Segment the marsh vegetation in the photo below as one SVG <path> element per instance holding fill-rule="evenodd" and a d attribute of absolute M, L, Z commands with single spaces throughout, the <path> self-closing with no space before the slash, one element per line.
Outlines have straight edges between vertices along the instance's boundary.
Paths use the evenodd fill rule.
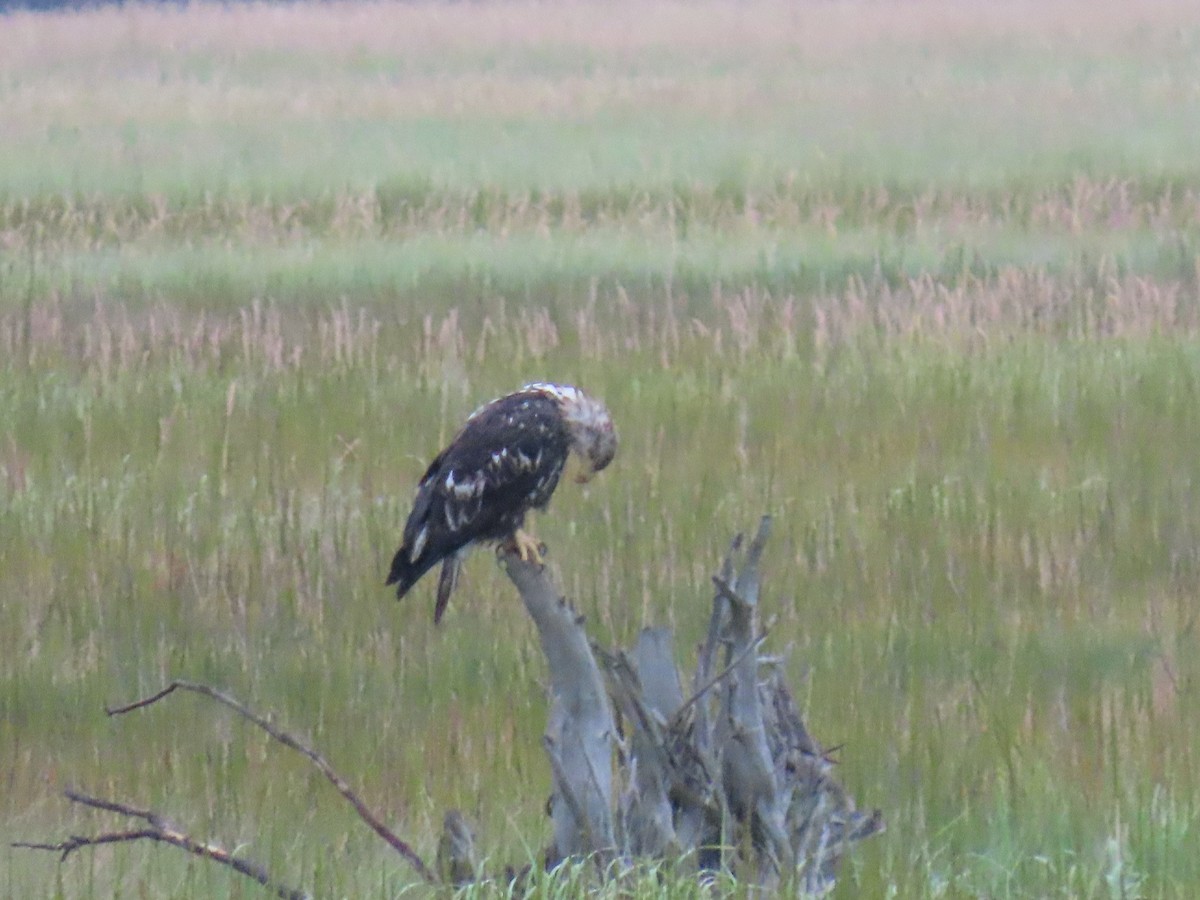
<path fill-rule="evenodd" d="M 763 565 L 792 684 L 814 734 L 842 748 L 838 776 L 852 794 L 882 808 L 890 829 L 847 860 L 838 897 L 1190 897 L 1200 883 L 1196 598 L 1200 560 L 1200 13 L 1192 3 L 910 4 L 657 3 L 319 4 L 107 8 L 68 14 L 7 14 L 0 27 L 0 893 L 10 896 L 250 896 L 233 874 L 145 846 L 98 851 L 63 864 L 6 846 L 10 840 L 85 831 L 97 821 L 61 800 L 68 785 L 131 798 L 254 856 L 322 896 L 394 896 L 412 878 L 311 771 L 238 722 L 179 704 L 111 724 L 102 709 L 182 677 L 221 685 L 305 735 L 429 855 L 448 806 L 479 817 L 490 855 L 535 858 L 545 838 L 542 665 L 529 621 L 488 554 L 476 554 L 441 629 L 431 626 L 432 588 L 397 605 L 381 584 L 418 476 L 466 413 L 482 401 L 538 378 L 578 382 L 605 399 L 619 421 L 621 456 L 586 492 L 566 485 L 537 524 L 565 589 L 601 641 L 627 647 L 643 624 L 672 625 L 680 648 L 696 645 L 728 535 L 771 511 L 777 528 Z"/>

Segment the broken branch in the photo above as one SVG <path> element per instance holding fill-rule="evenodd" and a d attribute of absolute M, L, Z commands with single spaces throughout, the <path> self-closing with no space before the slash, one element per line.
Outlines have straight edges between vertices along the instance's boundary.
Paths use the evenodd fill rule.
<path fill-rule="evenodd" d="M 152 811 L 134 807 L 116 801 L 106 800 L 68 789 L 64 795 L 71 801 L 85 806 L 144 820 L 150 827 L 135 830 L 107 832 L 92 836 L 72 836 L 58 843 L 14 842 L 13 847 L 60 852 L 60 860 L 64 860 L 72 853 L 84 847 L 147 840 L 170 844 L 197 856 L 223 864 L 252 879 L 284 900 L 307 900 L 308 895 L 304 892 L 275 881 L 259 863 L 237 856 L 217 845 L 197 840 L 169 823 L 164 817 Z"/>
<path fill-rule="evenodd" d="M 271 723 L 228 694 L 208 685 L 176 679 L 155 694 L 122 706 L 105 709 L 109 716 L 121 715 L 153 704 L 179 690 L 188 691 L 206 696 L 226 706 L 257 726 L 277 741 L 305 756 L 317 767 L 326 778 L 353 807 L 361 819 L 407 861 L 426 882 L 438 883 L 437 877 L 410 845 L 389 829 L 363 802 L 342 776 L 337 773 L 323 756 L 294 737 Z"/>

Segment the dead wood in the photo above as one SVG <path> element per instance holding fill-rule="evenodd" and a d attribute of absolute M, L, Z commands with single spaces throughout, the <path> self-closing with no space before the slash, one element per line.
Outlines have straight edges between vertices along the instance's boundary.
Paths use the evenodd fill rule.
<path fill-rule="evenodd" d="M 351 805 L 362 820 L 410 864 L 426 882 L 435 883 L 437 878 L 410 845 L 393 832 L 374 814 L 343 777 L 337 773 L 323 756 L 287 732 L 274 725 L 264 717 L 256 713 L 227 693 L 205 684 L 180 680 L 175 680 L 155 694 L 123 706 L 105 709 L 109 716 L 122 715 L 158 702 L 177 690 L 189 691 L 209 697 L 226 706 L 257 726 L 278 742 L 300 753 L 311 761 L 326 778 Z"/>
<path fill-rule="evenodd" d="M 89 836 L 73 836 L 56 843 L 13 842 L 13 847 L 59 852 L 61 860 L 65 860 L 75 851 L 85 847 L 147 840 L 169 844 L 180 848 L 191 854 L 225 865 L 254 880 L 283 900 L 307 900 L 309 894 L 276 881 L 259 863 L 237 856 L 217 845 L 195 839 L 159 814 L 149 810 L 137 808 L 120 802 L 100 799 L 69 788 L 64 794 L 70 802 L 142 820 L 147 823 L 147 827 L 123 831 L 111 831 Z"/>
<path fill-rule="evenodd" d="M 729 868 L 744 884 L 811 895 L 831 890 L 839 863 L 850 844 L 883 830 L 880 812 L 862 813 L 832 775 L 833 763 L 807 731 L 780 669 L 758 655 L 767 634 L 759 627 L 760 565 L 772 522 L 765 516 L 748 546 L 737 536 L 717 576 L 708 632 L 701 647 L 689 697 L 685 698 L 669 629 L 644 628 L 633 651 L 609 651 L 588 643 L 582 621 L 562 598 L 543 568 L 506 555 L 504 565 L 538 628 L 550 675 L 552 707 L 545 745 L 556 785 L 551 810 L 556 839 L 547 860 L 604 853 L 630 863 L 643 859 L 695 864 L 698 869 Z M 565 761 L 563 735 L 581 751 L 571 766 Z M 612 719 L 614 711 L 621 723 L 620 740 Z M 603 671 L 603 693 L 596 672 Z"/>
<path fill-rule="evenodd" d="M 552 584 L 541 565 L 521 560 L 516 553 L 502 557 L 507 573 L 519 591 L 538 632 L 549 665 L 551 708 L 544 743 L 554 776 L 550 807 L 555 840 L 546 853 L 549 866 L 569 857 L 594 857 L 605 864 L 616 850 L 612 814 L 612 760 L 615 730 L 604 682 L 589 645 L 583 621 Z"/>
<path fill-rule="evenodd" d="M 458 810 L 449 810 L 444 817 L 442 834 L 439 840 L 436 862 L 436 866 L 439 878 L 443 884 L 457 887 L 477 881 L 479 874 L 479 862 L 474 829 L 465 816 Z"/>
<path fill-rule="evenodd" d="M 108 716 L 118 716 L 151 706 L 178 691 L 193 692 L 217 701 L 260 728 L 276 741 L 300 753 L 310 760 L 353 807 L 361 819 L 365 822 L 415 869 L 424 881 L 435 884 L 439 880 L 410 845 L 389 829 L 321 754 L 223 691 L 203 683 L 175 680 L 154 694 L 121 706 L 105 708 Z M 233 856 L 217 846 L 196 840 L 170 825 L 157 814 L 115 801 L 103 801 L 69 790 L 66 795 L 71 801 L 143 819 L 151 827 L 128 832 L 109 832 L 89 838 L 76 836 L 57 843 L 18 843 L 13 845 L 27 848 L 59 851 L 64 859 L 80 847 L 147 839 L 170 844 L 229 866 L 274 891 L 281 897 L 305 897 L 304 893 L 277 883 L 260 865 Z"/>

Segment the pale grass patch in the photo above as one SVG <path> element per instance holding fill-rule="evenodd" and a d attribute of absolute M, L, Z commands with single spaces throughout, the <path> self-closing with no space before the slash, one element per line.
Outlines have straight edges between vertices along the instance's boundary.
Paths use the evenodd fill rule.
<path fill-rule="evenodd" d="M 570 238 L 661 242 L 664 254 L 687 252 L 689 242 L 716 241 L 759 249 L 764 256 L 777 247 L 822 245 L 846 253 L 867 239 L 879 243 L 892 236 L 937 247 L 980 247 L 1024 231 L 1059 239 L 1064 250 L 1105 239 L 1117 251 L 1148 237 L 1185 255 L 1200 213 L 1200 189 L 1186 185 L 1142 183 L 1128 178 L 1076 176 L 1063 186 L 981 193 L 949 188 L 906 191 L 868 185 L 841 189 L 783 179 L 772 185 L 740 185 L 717 189 L 700 184 L 647 190 L 624 189 L 602 193 L 574 189 L 450 190 L 423 183 L 330 189 L 313 198 L 206 196 L 201 204 L 155 192 L 133 197 L 98 194 L 46 195 L 0 202 L 0 242 L 21 269 L 35 268 L 47 276 L 68 260 L 119 250 L 123 259 L 142 260 L 187 237 L 189 244 L 223 250 L 230 247 L 294 247 L 320 239 L 343 246 L 418 237 L 462 238 L 469 246 L 502 248 L 516 238 L 571 252 Z"/>
<path fill-rule="evenodd" d="M 1118 273 L 1111 261 L 1102 260 L 1094 274 L 1061 276 L 1039 269 L 1002 268 L 990 278 L 966 274 L 950 281 L 923 275 L 898 284 L 853 277 L 842 291 L 803 297 L 751 286 L 731 293 L 714 291 L 707 315 L 682 314 L 669 296 L 654 304 L 634 303 L 622 286 L 600 293 L 565 316 L 546 307 L 496 304 L 491 312 L 465 320 L 458 307 L 420 317 L 420 327 L 405 336 L 403 354 L 388 344 L 378 310 L 341 303 L 302 315 L 286 314 L 279 302 L 259 299 L 230 313 L 192 312 L 165 303 L 138 310 L 97 300 L 85 314 L 53 294 L 31 308 L 0 314 L 0 347 L 9 363 L 37 369 L 70 357 L 101 382 L 163 364 L 204 372 L 232 359 L 244 370 L 265 373 L 299 370 L 312 363 L 328 370 L 411 371 L 427 382 L 452 384 L 465 393 L 469 369 L 502 360 L 537 372 L 548 357 L 557 356 L 565 339 L 583 360 L 606 364 L 631 355 L 653 361 L 663 371 L 685 365 L 698 354 L 745 363 L 761 357 L 785 361 L 813 352 L 818 361 L 842 348 L 872 341 L 934 342 L 961 348 L 980 347 L 1033 335 L 1078 340 L 1194 335 L 1200 333 L 1200 290 L 1195 283 Z"/>
<path fill-rule="evenodd" d="M 387 120 L 508 116 L 577 120 L 605 114 L 684 113 L 740 122 L 749 112 L 797 123 L 800 131 L 837 139 L 824 110 L 849 107 L 883 121 L 905 107 L 942 116 L 957 108 L 987 105 L 1008 118 L 1016 105 L 1044 108 L 1048 120 L 1083 103 L 1094 106 L 1118 88 L 1099 75 L 1021 94 L 986 82 L 968 86 L 938 58 L 969 57 L 971 49 L 1092 56 L 1172 52 L 1200 25 L 1195 5 L 1181 0 L 1162 0 L 1138 5 L 1064 0 L 1045 4 L 924 0 L 902 3 L 839 2 L 797 5 L 771 0 L 739 4 L 723 0 L 545 4 L 520 0 L 512 4 L 395 3 L 122 5 L 65 13 L 10 13 L 0 31 L 0 71 L 21 76 L 5 90 L 6 122 L 14 135 L 59 127 L 174 122 L 182 116 L 194 127 L 331 119 Z M 1200 86 L 1166 75 L 1167 83 L 1135 85 L 1154 106 L 1194 100 Z M 914 68 L 911 54 L 933 59 Z M 127 152 L 131 148 L 107 147 L 104 154 Z M 887 75 L 890 65 L 905 75 Z"/>
<path fill-rule="evenodd" d="M 1200 330 L 1200 293 L 1195 282 L 1162 281 L 1135 275 L 1118 275 L 1111 261 L 1102 261 L 1097 276 L 1085 279 L 1056 277 L 1041 269 L 1003 268 L 990 278 L 967 275 L 947 282 L 924 274 L 896 287 L 853 278 L 843 293 L 814 300 L 813 342 L 819 353 L 860 335 L 875 333 L 882 338 L 892 338 L 979 343 L 1037 334 L 1081 340 L 1099 337 L 1140 337 L 1193 334 Z"/>
<path fill-rule="evenodd" d="M 619 54 L 672 46 L 690 52 L 719 52 L 735 45 L 757 53 L 780 50 L 825 58 L 864 51 L 880 43 L 917 44 L 1012 37 L 1091 45 L 1107 51 L 1135 28 L 1152 34 L 1197 24 L 1196 6 L 1184 0 L 1154 0 L 1139 4 L 1077 0 L 996 3 L 933 0 L 899 3 L 851 2 L 796 4 L 776 0 L 679 2 L 675 0 L 555 3 L 552 7 L 531 0 L 465 5 L 429 1 L 409 3 L 354 2 L 167 6 L 135 3 L 66 13 L 10 12 L 0 35 L 0 70 L 69 66 L 108 68 L 115 60 L 171 54 L 238 55 L 266 51 L 297 51 L 347 59 L 367 53 L 428 54 L 434 48 L 455 53 L 490 48 L 575 47 Z"/>

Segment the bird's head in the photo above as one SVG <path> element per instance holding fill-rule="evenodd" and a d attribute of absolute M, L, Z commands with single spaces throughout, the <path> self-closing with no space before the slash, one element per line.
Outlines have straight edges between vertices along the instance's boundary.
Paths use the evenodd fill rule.
<path fill-rule="evenodd" d="M 578 388 L 568 385 L 539 384 L 528 386 L 542 390 L 553 397 L 558 403 L 572 436 L 572 449 L 583 462 L 582 470 L 576 477 L 577 483 L 586 483 L 596 473 L 608 466 L 616 454 L 618 443 L 616 432 L 610 415 L 604 404 Z"/>
<path fill-rule="evenodd" d="M 605 409 L 602 422 L 581 429 L 582 433 L 576 439 L 577 451 L 586 463 L 583 469 L 578 475 L 576 481 L 582 484 L 588 482 L 593 475 L 607 467 L 614 457 L 617 449 L 617 436 L 612 422 Z"/>

